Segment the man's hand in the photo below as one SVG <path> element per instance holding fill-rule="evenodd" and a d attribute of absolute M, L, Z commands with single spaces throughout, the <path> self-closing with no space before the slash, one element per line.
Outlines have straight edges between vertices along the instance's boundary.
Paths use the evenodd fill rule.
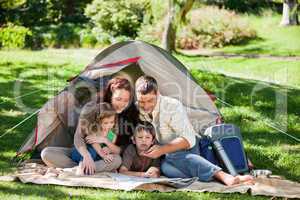
<path fill-rule="evenodd" d="M 164 154 L 164 153 L 161 146 L 157 145 L 153 145 L 152 147 L 140 155 L 154 159 L 158 158 L 162 155 Z"/>
<path fill-rule="evenodd" d="M 86 143 L 91 144 L 95 143 L 99 144 L 103 143 L 106 144 L 107 142 L 107 138 L 100 136 L 92 135 L 88 135 L 85 139 Z"/>
<path fill-rule="evenodd" d="M 160 177 L 160 173 L 158 168 L 154 167 L 151 167 L 146 171 L 145 176 L 145 177 L 154 178 L 159 178 Z"/>
<path fill-rule="evenodd" d="M 85 156 L 83 158 L 82 165 L 82 169 L 85 174 L 91 175 L 95 173 L 95 168 L 96 170 L 95 164 L 93 160 L 90 155 Z"/>

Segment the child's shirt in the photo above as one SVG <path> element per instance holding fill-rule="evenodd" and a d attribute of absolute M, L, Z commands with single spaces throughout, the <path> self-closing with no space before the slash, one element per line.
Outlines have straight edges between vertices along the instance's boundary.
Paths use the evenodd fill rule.
<path fill-rule="evenodd" d="M 113 142 L 116 137 L 116 134 L 111 130 L 110 130 L 107 135 L 108 136 L 106 136 L 109 141 L 112 142 Z M 100 145 L 101 147 L 105 147 L 107 145 L 102 143 Z"/>
<path fill-rule="evenodd" d="M 138 153 L 135 145 L 134 144 L 130 144 L 125 150 L 122 157 L 122 165 L 126 167 L 129 171 L 144 172 L 145 172 L 151 167 L 155 167 L 160 168 L 160 158 L 154 159 L 143 156 L 138 155 Z"/>

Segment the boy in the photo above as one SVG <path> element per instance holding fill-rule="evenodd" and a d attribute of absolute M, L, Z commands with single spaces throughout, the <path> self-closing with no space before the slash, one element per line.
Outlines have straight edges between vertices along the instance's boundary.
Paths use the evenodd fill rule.
<path fill-rule="evenodd" d="M 122 160 L 123 160 L 122 164 L 119 170 L 120 173 L 133 176 L 146 177 L 156 178 L 160 176 L 160 158 L 155 159 L 149 158 L 142 155 L 152 147 L 155 142 L 155 132 L 154 128 L 151 123 L 146 122 L 142 124 L 138 124 L 132 137 L 133 144 L 129 145 L 125 150 L 123 154 Z"/>

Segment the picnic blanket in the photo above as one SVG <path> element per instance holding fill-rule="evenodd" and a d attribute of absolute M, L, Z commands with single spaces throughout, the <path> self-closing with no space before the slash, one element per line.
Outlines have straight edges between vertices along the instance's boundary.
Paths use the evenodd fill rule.
<path fill-rule="evenodd" d="M 143 178 L 123 175 L 116 173 L 97 173 L 93 175 L 85 176 L 79 176 L 71 171 L 61 171 L 57 174 L 51 172 L 52 170 L 44 165 L 36 163 L 26 163 L 18 169 L 18 172 L 12 177 L 0 177 L 0 180 L 19 180 L 24 183 L 45 184 L 51 184 L 67 186 L 75 186 L 100 188 L 130 191 L 134 190 L 155 191 L 165 192 L 178 191 L 207 192 L 230 193 L 248 193 L 252 195 L 260 195 L 291 198 L 300 198 L 300 183 L 284 180 L 277 177 L 268 177 L 260 176 L 255 179 L 255 185 L 250 185 L 242 184 L 231 186 L 226 186 L 217 182 L 203 182 L 197 181 L 197 178 L 189 178 L 185 179 L 179 178 L 168 178 L 164 177 L 158 178 Z"/>

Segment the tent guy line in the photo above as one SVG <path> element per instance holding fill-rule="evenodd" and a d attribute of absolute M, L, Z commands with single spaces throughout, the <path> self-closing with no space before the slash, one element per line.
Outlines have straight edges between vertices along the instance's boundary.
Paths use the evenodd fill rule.
<path fill-rule="evenodd" d="M 273 124 L 270 122 L 265 122 L 263 119 L 264 124 L 271 128 L 273 128 L 273 129 L 278 131 L 297 141 L 298 142 L 300 142 L 300 139 L 292 135 L 291 135 L 284 131 L 279 128 L 278 128 Z M 234 106 L 228 103 L 216 96 L 215 96 L 217 100 L 223 104 L 228 106 L 230 107 L 234 107 Z"/>
<path fill-rule="evenodd" d="M 9 133 L 13 130 L 17 128 L 17 127 L 21 125 L 26 121 L 30 119 L 32 117 L 39 112 L 40 109 L 37 110 L 31 114 L 31 115 L 27 117 L 17 124 L 11 128 L 6 131 L 5 133 L 0 136 L 0 139 Z"/>

